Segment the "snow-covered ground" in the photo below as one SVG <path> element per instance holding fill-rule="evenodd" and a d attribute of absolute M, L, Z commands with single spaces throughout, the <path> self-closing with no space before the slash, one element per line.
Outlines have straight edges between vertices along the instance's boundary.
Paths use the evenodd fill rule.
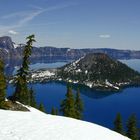
<path fill-rule="evenodd" d="M 42 71 L 37 73 L 33 73 L 32 76 L 32 78 L 41 78 L 48 77 L 48 78 L 55 75 L 55 73 L 53 72 L 51 72 L 47 70 L 46 71 Z"/>
<path fill-rule="evenodd" d="M 64 117 L 48 115 L 41 112 L 33 108 L 29 108 L 31 112 L 10 111 L 0 110 L 0 140 L 129 140 L 129 139 L 119 134 L 108 129 L 95 124 L 90 123 L 73 119 Z"/>

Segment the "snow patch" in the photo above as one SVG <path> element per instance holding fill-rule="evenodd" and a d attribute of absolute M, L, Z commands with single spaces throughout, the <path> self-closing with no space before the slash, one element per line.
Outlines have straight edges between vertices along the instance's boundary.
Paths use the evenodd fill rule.
<path fill-rule="evenodd" d="M 67 48 L 67 52 L 70 52 L 71 51 L 70 47 L 68 50 Z"/>
<path fill-rule="evenodd" d="M 4 48 L 4 49 L 8 54 L 9 52 L 9 50 Z"/>
<path fill-rule="evenodd" d="M 13 42 L 13 45 L 15 49 L 19 47 L 19 45 L 18 44 L 14 44 Z"/>
<path fill-rule="evenodd" d="M 107 86 L 112 87 L 118 90 L 119 90 L 119 87 L 116 86 L 111 83 L 106 79 L 105 83 Z"/>
<path fill-rule="evenodd" d="M 33 73 L 32 76 L 33 79 L 34 77 L 37 78 L 50 77 L 55 75 L 55 73 L 48 71 L 44 71 L 37 73 Z"/>
<path fill-rule="evenodd" d="M 7 41 L 3 40 L 3 43 L 6 44 L 6 42 Z"/>
<path fill-rule="evenodd" d="M 28 107 L 28 108 L 31 112 L 11 111 L 0 110 L 0 139 L 3 140 L 130 140 L 128 138 L 108 129 L 98 125 L 87 122 L 82 121 L 64 117 L 48 115 L 37 110 L 33 108 Z"/>

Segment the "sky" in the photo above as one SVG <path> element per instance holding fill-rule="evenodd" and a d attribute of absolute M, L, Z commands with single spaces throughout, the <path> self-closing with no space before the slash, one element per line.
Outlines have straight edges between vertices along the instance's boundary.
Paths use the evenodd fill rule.
<path fill-rule="evenodd" d="M 14 42 L 19 43 L 25 43 L 25 38 L 31 34 L 35 34 L 36 40 L 35 46 L 41 47 L 46 46 L 64 47 L 75 48 L 108 48 L 123 49 L 140 50 L 140 0 L 0 0 L 0 36 L 11 36 Z"/>

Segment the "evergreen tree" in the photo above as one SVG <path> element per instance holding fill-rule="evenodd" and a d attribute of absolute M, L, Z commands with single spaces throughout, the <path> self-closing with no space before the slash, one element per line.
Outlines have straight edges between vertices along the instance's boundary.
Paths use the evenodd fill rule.
<path fill-rule="evenodd" d="M 66 98 L 62 101 L 61 106 L 60 113 L 61 111 L 63 115 L 67 117 L 76 118 L 75 104 L 75 100 L 72 92 L 72 88 L 69 86 L 67 86 L 67 89 Z"/>
<path fill-rule="evenodd" d="M 75 102 L 75 106 L 76 116 L 77 119 L 81 119 L 82 117 L 83 105 L 82 101 L 80 97 L 80 92 L 78 88 L 77 90 Z"/>
<path fill-rule="evenodd" d="M 40 104 L 38 109 L 43 112 L 45 112 L 45 109 L 42 103 Z"/>
<path fill-rule="evenodd" d="M 21 102 L 25 104 L 29 104 L 30 98 L 29 100 L 30 96 L 30 89 L 28 88 L 27 81 L 27 77 L 29 70 L 29 66 L 30 62 L 29 58 L 31 54 L 32 49 L 32 45 L 34 41 L 35 43 L 34 36 L 35 35 L 30 35 L 32 36 L 27 37 L 27 42 L 24 49 L 23 56 L 23 61 L 21 67 L 17 72 L 15 80 L 15 90 L 14 95 L 13 95 L 15 100 L 19 100 Z"/>
<path fill-rule="evenodd" d="M 122 122 L 122 118 L 120 113 L 118 113 L 114 122 L 114 131 L 115 131 L 121 134 L 124 134 Z"/>
<path fill-rule="evenodd" d="M 138 130 L 137 125 L 136 117 L 134 114 L 130 116 L 127 123 L 127 131 L 126 135 L 131 139 L 134 140 L 138 140 L 139 138 L 138 134 Z"/>
<path fill-rule="evenodd" d="M 2 60 L 0 60 L 0 108 L 3 108 L 3 102 L 5 101 L 6 91 L 6 79 L 4 73 L 4 64 Z"/>
<path fill-rule="evenodd" d="M 58 115 L 58 110 L 53 107 L 51 113 L 53 115 Z"/>
<path fill-rule="evenodd" d="M 30 101 L 30 106 L 37 108 L 35 107 L 37 107 L 35 99 L 35 93 L 32 87 L 30 90 L 30 99 L 29 97 Z"/>
<path fill-rule="evenodd" d="M 138 132 L 139 140 L 140 140 L 140 127 L 138 127 Z"/>

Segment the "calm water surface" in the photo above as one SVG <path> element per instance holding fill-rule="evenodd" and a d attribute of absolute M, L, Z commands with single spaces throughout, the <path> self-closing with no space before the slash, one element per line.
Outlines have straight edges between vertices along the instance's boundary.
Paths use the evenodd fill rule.
<path fill-rule="evenodd" d="M 81 93 L 81 97 L 84 103 L 84 107 L 83 120 L 96 123 L 105 126 L 109 128 L 113 128 L 113 122 L 116 115 L 119 111 L 121 113 L 124 121 L 126 121 L 129 115 L 133 113 L 137 115 L 138 120 L 140 121 L 140 110 L 139 105 L 140 107 L 140 87 L 133 87 L 127 88 L 122 91 L 116 93 L 114 92 L 99 92 L 86 88 L 81 87 L 80 91 Z M 36 100 L 38 104 L 43 103 L 47 112 L 50 113 L 52 107 L 60 108 L 60 104 L 63 99 L 65 98 L 66 90 L 66 85 L 65 83 L 51 82 L 50 83 L 42 84 L 34 84 L 33 87 L 36 93 Z M 123 60 L 123 62 L 134 68 L 139 71 L 140 71 L 140 60 Z M 13 88 L 10 84 L 8 87 L 8 93 L 9 95 L 13 92 Z M 76 87 L 73 87 L 73 91 L 75 95 Z M 58 66 L 60 65 L 54 64 Z"/>

